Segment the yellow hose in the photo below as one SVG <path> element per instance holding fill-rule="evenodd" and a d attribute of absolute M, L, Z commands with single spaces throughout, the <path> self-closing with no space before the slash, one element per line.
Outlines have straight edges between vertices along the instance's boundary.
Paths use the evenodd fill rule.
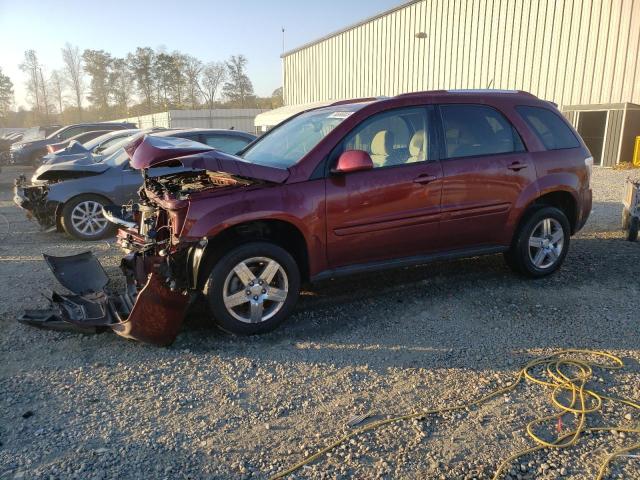
<path fill-rule="evenodd" d="M 535 419 L 527 424 L 526 431 L 536 445 L 511 455 L 500 464 L 492 479 L 497 480 L 507 467 L 518 458 L 536 451 L 547 448 L 565 448 L 573 446 L 584 433 L 616 430 L 620 432 L 640 433 L 640 424 L 635 428 L 629 428 L 616 426 L 596 427 L 587 427 L 587 415 L 601 411 L 603 402 L 621 403 L 640 410 L 640 403 L 631 399 L 610 397 L 586 387 L 593 374 L 593 367 L 611 370 L 618 370 L 624 367 L 623 361 L 615 355 L 605 352 L 588 350 L 568 349 L 549 356 L 532 360 L 516 373 L 514 382 L 508 386 L 497 389 L 477 399 L 461 404 L 393 417 L 370 423 L 345 435 L 294 465 L 272 476 L 271 480 L 281 479 L 316 460 L 350 439 L 364 433 L 392 423 L 413 419 L 422 419 L 426 416 L 461 410 L 484 403 L 497 396 L 514 390 L 524 381 L 543 386 L 551 391 L 551 402 L 560 412 L 556 414 Z M 545 440 L 535 433 L 536 427 L 556 421 L 568 412 L 578 416 L 577 426 L 574 430 L 562 435 L 554 441 Z M 600 467 L 596 480 L 601 480 L 607 472 L 609 464 L 619 456 L 640 448 L 640 442 L 614 451 L 606 457 Z M 575 358 L 576 355 L 597 357 L 610 363 L 600 363 Z M 543 379 L 532 371 L 537 368 L 547 374 Z M 570 398 L 564 402 L 559 395 L 564 392 L 570 394 Z"/>

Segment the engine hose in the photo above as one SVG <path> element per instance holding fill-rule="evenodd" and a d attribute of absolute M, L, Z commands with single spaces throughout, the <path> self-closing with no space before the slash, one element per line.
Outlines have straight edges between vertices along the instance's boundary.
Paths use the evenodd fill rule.
<path fill-rule="evenodd" d="M 272 476 L 271 480 L 281 479 L 320 458 L 324 455 L 347 441 L 364 433 L 383 427 L 392 423 L 415 419 L 422 420 L 427 416 L 467 409 L 484 403 L 495 397 L 515 390 L 520 384 L 528 382 L 539 385 L 551 390 L 550 401 L 560 412 L 556 414 L 535 419 L 528 423 L 526 427 L 527 434 L 534 441 L 535 446 L 512 454 L 499 464 L 492 478 L 498 480 L 511 463 L 523 456 L 544 449 L 572 447 L 583 434 L 615 430 L 619 432 L 640 433 L 640 422 L 635 428 L 616 426 L 587 426 L 588 415 L 601 411 L 604 402 L 620 403 L 640 410 L 640 402 L 628 399 L 608 396 L 586 387 L 593 374 L 593 368 L 612 370 L 618 370 L 624 367 L 623 361 L 615 355 L 600 351 L 573 349 L 566 349 L 552 355 L 535 359 L 529 362 L 515 374 L 514 382 L 504 387 L 499 388 L 477 399 L 460 404 L 392 417 L 370 423 L 345 435 L 297 463 Z M 543 440 L 535 431 L 542 426 L 557 422 L 567 413 L 577 415 L 577 425 L 575 429 L 560 436 L 554 441 Z M 640 448 L 640 442 L 612 451 L 601 464 L 595 480 L 601 480 L 605 475 L 611 462 L 620 456 Z M 577 357 L 592 356 L 609 363 L 600 363 Z"/>

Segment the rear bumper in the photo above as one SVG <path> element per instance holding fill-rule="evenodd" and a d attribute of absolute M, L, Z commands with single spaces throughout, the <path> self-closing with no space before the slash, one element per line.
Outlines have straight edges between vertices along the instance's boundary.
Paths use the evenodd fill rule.
<path fill-rule="evenodd" d="M 588 219 L 592 209 L 592 191 L 590 188 L 582 191 L 580 195 L 580 202 L 578 214 L 573 234 L 582 229 L 586 223 Z"/>

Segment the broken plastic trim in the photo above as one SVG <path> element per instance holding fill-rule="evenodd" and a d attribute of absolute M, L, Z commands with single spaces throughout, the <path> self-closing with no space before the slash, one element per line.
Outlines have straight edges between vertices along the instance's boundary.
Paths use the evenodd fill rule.
<path fill-rule="evenodd" d="M 190 300 L 190 295 L 181 290 L 171 290 L 168 285 L 171 280 L 167 275 L 160 257 L 147 257 L 146 261 L 152 272 L 146 277 L 145 258 L 138 255 L 124 258 L 121 267 L 127 279 L 127 287 L 124 293 L 113 293 L 106 290 L 108 278 L 99 262 L 90 251 L 66 257 L 44 256 L 55 277 L 74 294 L 67 295 L 54 292 L 50 300 L 50 309 L 28 310 L 18 319 L 23 323 L 42 328 L 88 332 L 110 329 L 120 336 L 158 345 L 169 345 L 175 340 L 184 319 Z M 147 282 L 139 292 L 136 285 L 141 277 Z"/>

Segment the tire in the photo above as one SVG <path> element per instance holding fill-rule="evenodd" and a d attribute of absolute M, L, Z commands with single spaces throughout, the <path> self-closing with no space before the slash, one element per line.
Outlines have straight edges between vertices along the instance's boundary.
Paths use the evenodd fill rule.
<path fill-rule="evenodd" d="M 566 215 L 560 210 L 554 207 L 543 207 L 532 212 L 522 223 L 514 237 L 511 248 L 505 255 L 508 264 L 517 272 L 531 278 L 540 278 L 552 274 L 562 265 L 568 251 L 570 242 L 570 226 Z"/>
<path fill-rule="evenodd" d="M 108 200 L 101 196 L 89 194 L 84 194 L 73 198 L 64 204 L 61 216 L 61 223 L 64 230 L 69 236 L 81 240 L 87 241 L 103 239 L 114 235 L 116 227 L 103 217 L 101 211 L 101 207 L 111 204 Z M 85 222 L 81 219 L 85 217 Z"/>
<path fill-rule="evenodd" d="M 207 278 L 203 290 L 215 323 L 219 328 L 229 333 L 240 335 L 251 335 L 269 332 L 285 321 L 293 309 L 299 295 L 300 275 L 298 266 L 293 258 L 288 252 L 277 245 L 265 242 L 254 242 L 241 245 L 229 251 L 216 262 Z M 269 300 L 270 291 L 277 300 Z M 267 266 L 272 267 L 265 273 Z M 246 269 L 240 265 L 245 264 Z"/>
<path fill-rule="evenodd" d="M 622 230 L 628 230 L 629 226 L 630 218 L 630 213 L 627 207 L 623 207 L 621 218 L 621 224 Z"/>
<path fill-rule="evenodd" d="M 634 217 L 630 219 L 627 232 L 627 240 L 632 242 L 637 240 L 638 236 L 638 233 L 640 225 L 640 220 L 638 217 Z"/>

